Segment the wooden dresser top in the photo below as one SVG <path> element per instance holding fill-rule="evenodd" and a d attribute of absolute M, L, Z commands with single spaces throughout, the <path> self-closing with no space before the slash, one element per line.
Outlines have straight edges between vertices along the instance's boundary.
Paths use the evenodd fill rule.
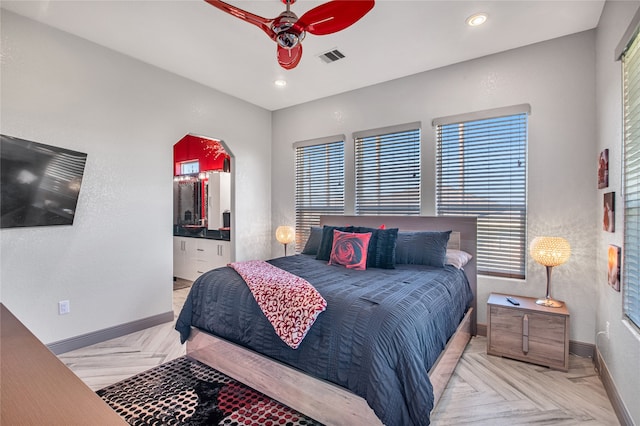
<path fill-rule="evenodd" d="M 89 424 L 104 425 L 126 425 L 126 422 L 29 331 L 2 303 L 1 307 L 0 328 L 0 356 L 1 360 L 0 373 L 1 380 L 0 393 L 1 406 L 0 423 L 8 425 L 85 425 Z"/>

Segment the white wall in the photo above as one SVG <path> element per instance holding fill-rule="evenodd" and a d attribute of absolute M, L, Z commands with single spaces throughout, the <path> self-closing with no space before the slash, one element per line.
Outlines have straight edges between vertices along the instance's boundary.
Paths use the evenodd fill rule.
<path fill-rule="evenodd" d="M 46 344 L 172 311 L 172 145 L 189 132 L 223 139 L 234 155 L 235 190 L 235 243 L 237 259 L 264 258 L 269 254 L 271 235 L 270 202 L 270 153 L 271 116 L 270 112 L 73 36 L 2 10 L 1 111 L 1 133 L 89 153 L 74 226 L 1 229 L 1 301 Z M 62 316 L 57 315 L 57 301 L 70 299 L 72 313 Z"/>
<path fill-rule="evenodd" d="M 528 241 L 542 234 L 563 236 L 570 241 L 574 251 L 568 263 L 554 269 L 552 295 L 567 302 L 571 315 L 571 340 L 594 343 L 596 299 L 595 256 L 598 211 L 594 196 L 596 139 L 595 112 L 595 32 L 589 31 L 443 68 L 277 111 L 273 115 L 272 187 L 279 190 L 273 192 L 272 207 L 273 227 L 283 223 L 295 224 L 294 188 L 295 184 L 293 142 L 345 133 L 349 150 L 347 174 L 353 170 L 352 132 L 415 121 L 422 121 L 423 157 L 423 215 L 435 214 L 435 135 L 431 123 L 434 118 L 444 116 L 524 103 L 531 104 L 528 153 Z M 479 277 L 478 322 L 486 324 L 486 302 L 491 291 L 540 297 L 545 295 L 545 269 L 528 258 L 527 277 L 525 281 Z M 271 253 L 280 255 L 282 248 L 274 243 Z"/>
<path fill-rule="evenodd" d="M 616 233 L 610 233 L 597 229 L 597 277 L 596 282 L 597 318 L 596 331 L 605 331 L 606 322 L 610 322 L 610 335 L 608 339 L 603 333 L 596 337 L 597 346 L 607 366 L 618 391 L 623 397 L 626 407 L 636 424 L 640 424 L 640 406 L 637 402 L 640 394 L 640 333 L 624 319 L 622 308 L 622 292 L 616 292 L 607 284 L 607 251 L 610 244 L 623 247 L 624 222 L 622 188 L 622 152 L 623 130 L 621 61 L 614 61 L 614 52 L 632 18 L 640 6 L 639 1 L 607 1 L 597 29 L 596 49 L 597 93 L 598 104 L 597 113 L 597 147 L 594 158 L 604 149 L 609 149 L 609 188 L 594 191 L 596 202 L 599 208 L 602 204 L 603 193 L 614 191 L 616 195 Z"/>

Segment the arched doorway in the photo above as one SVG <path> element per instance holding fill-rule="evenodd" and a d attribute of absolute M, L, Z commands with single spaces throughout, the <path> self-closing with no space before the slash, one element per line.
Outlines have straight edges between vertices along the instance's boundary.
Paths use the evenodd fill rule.
<path fill-rule="evenodd" d="M 233 259 L 233 242 L 231 238 L 233 209 L 232 181 L 233 177 L 233 156 L 223 140 L 190 134 L 188 134 L 174 145 L 173 166 L 173 215 L 174 281 L 193 281 L 204 272 L 225 265 Z"/>

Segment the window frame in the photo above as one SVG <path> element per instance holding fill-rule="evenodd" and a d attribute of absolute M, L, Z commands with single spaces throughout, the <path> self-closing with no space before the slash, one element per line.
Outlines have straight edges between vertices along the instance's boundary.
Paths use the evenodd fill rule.
<path fill-rule="evenodd" d="M 421 122 L 408 123 L 363 131 L 353 133 L 354 153 L 354 211 L 356 215 L 364 216 L 379 215 L 419 215 L 421 211 L 421 183 L 422 145 Z M 369 166 L 373 163 L 376 179 L 371 179 L 373 175 Z M 402 167 L 392 167 L 397 162 Z M 384 158 L 381 153 L 391 157 Z"/>
<path fill-rule="evenodd" d="M 295 188 L 294 193 L 295 217 L 296 253 L 301 252 L 310 234 L 311 226 L 320 226 L 320 216 L 330 214 L 341 215 L 345 213 L 345 135 L 336 135 L 328 137 L 297 142 L 293 144 L 295 161 Z M 324 205 L 315 205 L 302 202 L 301 196 L 303 195 L 309 200 L 315 195 L 304 190 L 301 186 L 303 184 L 300 180 L 305 171 L 300 169 L 301 157 L 305 152 L 310 155 L 317 155 L 324 148 L 325 161 L 317 161 L 313 166 L 324 166 L 326 170 L 325 189 L 337 178 L 340 182 L 338 192 L 328 191 L 323 192 L 327 198 L 335 197 L 334 201 L 330 200 Z M 335 170 L 329 170 L 329 166 L 336 166 L 330 159 L 338 159 L 339 171 L 336 175 Z M 318 178 L 319 174 L 310 178 L 305 185 L 317 189 L 311 179 Z"/>
<path fill-rule="evenodd" d="M 528 169 L 528 120 L 531 110 L 530 104 L 521 104 L 511 106 L 443 117 L 434 119 L 432 123 L 436 134 L 436 183 L 435 187 L 436 197 L 436 215 L 471 215 L 478 216 L 479 237 L 478 246 L 478 274 L 483 275 L 519 279 L 526 279 L 527 261 Z M 442 207 L 443 188 L 455 179 L 448 177 L 443 177 L 443 140 L 442 129 L 447 126 L 468 126 L 472 124 L 489 123 L 493 120 L 499 120 L 509 117 L 521 117 L 524 121 L 524 132 L 523 141 L 519 141 L 523 146 L 518 152 L 522 160 L 522 185 L 509 194 L 519 194 L 523 200 L 520 204 L 516 203 L 513 211 L 519 211 L 521 215 L 517 215 L 508 223 L 513 223 L 516 227 L 510 226 L 503 227 L 495 220 L 486 220 L 483 225 L 483 217 L 478 215 L 481 209 L 477 208 L 472 211 L 455 211 L 455 206 L 464 206 L 464 195 L 458 200 L 453 199 L 452 207 L 446 212 Z M 495 230 L 496 226 L 500 226 L 504 232 L 509 232 L 510 238 L 504 242 L 491 237 L 491 229 Z M 507 254 L 502 256 L 491 256 L 497 246 L 508 249 Z M 473 191 L 473 184 L 466 184 L 469 175 L 465 174 L 464 194 Z M 487 191 L 486 211 L 496 211 L 491 206 Z M 511 173 L 507 171 L 501 174 L 494 173 L 503 179 Z M 445 190 L 444 196 L 448 194 L 456 197 L 454 190 Z M 470 138 L 468 143 L 473 144 L 475 139 L 481 140 L 479 136 Z M 515 264 L 510 257 L 514 255 L 518 258 Z M 483 158 L 487 161 L 491 154 L 486 154 Z M 467 161 L 458 162 L 462 167 Z M 508 229 L 514 229 L 513 235 Z M 515 239 L 516 247 L 511 243 Z M 511 126 L 506 123 L 503 128 Z M 484 226 L 486 232 L 481 232 Z M 475 153 L 480 151 L 473 148 Z M 457 139 L 453 136 L 452 141 Z"/>
<path fill-rule="evenodd" d="M 640 11 L 637 12 L 615 51 L 615 59 L 621 61 L 622 99 L 622 171 L 621 176 L 622 194 L 624 202 L 624 226 L 622 264 L 622 310 L 625 320 L 638 331 L 640 330 L 640 177 L 640 137 L 635 136 L 640 130 L 640 125 L 637 121 L 640 117 L 640 65 L 640 38 L 638 33 L 640 29 Z M 632 71 L 634 75 L 629 76 Z"/>

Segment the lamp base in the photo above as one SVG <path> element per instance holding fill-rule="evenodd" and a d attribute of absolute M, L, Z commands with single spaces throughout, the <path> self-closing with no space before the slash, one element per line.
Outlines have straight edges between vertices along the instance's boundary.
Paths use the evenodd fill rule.
<path fill-rule="evenodd" d="M 548 298 L 538 299 L 536 302 L 536 304 L 547 307 L 555 308 L 559 308 L 565 305 L 564 304 L 564 303 L 549 297 Z"/>

